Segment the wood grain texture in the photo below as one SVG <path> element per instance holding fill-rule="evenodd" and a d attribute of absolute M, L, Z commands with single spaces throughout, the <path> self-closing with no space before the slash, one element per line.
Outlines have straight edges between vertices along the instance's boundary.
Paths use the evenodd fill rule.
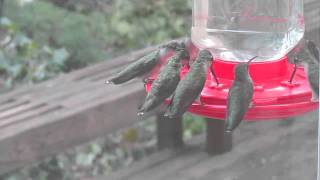
<path fill-rule="evenodd" d="M 95 178 L 86 178 L 82 180 L 136 180 L 140 179 L 157 180 L 230 180 L 254 180 L 259 179 L 268 180 L 272 179 L 279 180 L 292 179 L 290 180 L 310 179 L 315 179 L 316 174 L 317 126 L 318 112 L 312 112 L 296 118 L 295 123 L 286 126 L 280 125 L 278 121 L 270 121 L 254 123 L 250 122 L 246 122 L 234 132 L 234 139 L 235 145 L 233 151 L 217 156 L 210 156 L 204 153 L 204 137 L 200 136 L 186 141 L 186 148 L 175 153 L 172 151 L 162 151 L 150 156 L 139 162 L 135 163 L 126 169 L 121 170 L 110 174 L 110 176 L 106 176 Z"/>

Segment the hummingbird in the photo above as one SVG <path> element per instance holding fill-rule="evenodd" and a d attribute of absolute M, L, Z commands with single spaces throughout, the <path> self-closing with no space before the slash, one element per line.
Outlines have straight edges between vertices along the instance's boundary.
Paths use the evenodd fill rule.
<path fill-rule="evenodd" d="M 313 102 L 317 102 L 319 98 L 319 49 L 312 41 L 306 40 L 302 40 L 301 44 L 298 46 L 298 50 L 294 50 L 290 52 L 288 56 L 289 62 L 296 64 L 303 65 L 310 87 L 312 91 L 312 96 L 311 101 Z M 293 79 L 293 74 L 291 79 Z"/>
<path fill-rule="evenodd" d="M 205 84 L 206 78 L 207 76 L 208 64 L 210 61 L 211 63 L 213 58 L 211 54 L 208 50 L 202 50 L 199 54 L 195 61 L 191 66 L 189 71 L 185 76 L 179 83 L 176 89 L 166 112 L 165 115 L 166 116 L 170 118 L 176 118 L 181 116 L 186 112 L 188 108 L 199 96 Z"/>
<path fill-rule="evenodd" d="M 121 84 L 139 76 L 141 76 L 152 70 L 157 64 L 161 58 L 165 55 L 167 50 L 171 49 L 176 51 L 177 50 L 178 50 L 181 45 L 178 41 L 172 41 L 162 46 L 161 46 L 157 49 L 130 64 L 116 75 L 114 76 L 110 79 L 106 81 L 106 84 Z"/>
<path fill-rule="evenodd" d="M 158 76 L 152 83 L 150 92 L 147 95 L 143 105 L 139 109 L 138 115 L 144 115 L 144 113 L 149 111 L 153 109 L 159 105 L 174 92 L 180 80 L 180 70 L 182 66 L 182 60 L 187 59 L 189 59 L 189 54 L 184 45 L 182 44 L 181 43 L 181 48 L 178 50 L 176 54 L 169 59 L 167 64 L 162 68 Z"/>
<path fill-rule="evenodd" d="M 249 63 L 257 57 L 254 57 L 247 62 L 245 63 L 239 63 L 239 64 L 235 66 L 235 80 L 234 80 L 230 89 L 228 93 L 227 102 L 227 107 L 225 132 L 230 133 L 240 124 L 243 119 L 245 114 L 249 108 L 250 104 L 251 104 L 254 90 L 253 85 L 253 83 L 249 73 Z"/>

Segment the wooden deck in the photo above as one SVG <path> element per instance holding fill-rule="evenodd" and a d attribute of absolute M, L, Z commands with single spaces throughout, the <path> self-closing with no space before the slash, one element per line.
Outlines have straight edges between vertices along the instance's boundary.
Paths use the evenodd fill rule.
<path fill-rule="evenodd" d="M 0 97 L 0 175 L 55 154 L 113 132 L 131 125 L 140 120 L 136 115 L 136 111 L 145 96 L 143 85 L 137 80 L 118 86 L 108 86 L 104 84 L 105 79 L 125 65 L 154 48 L 150 47 L 146 49 L 104 62 L 92 66 L 69 74 L 64 74 L 55 79 L 35 86 L 22 88 L 5 94 Z M 300 122 L 301 127 L 295 125 L 284 131 L 274 125 L 253 124 L 242 129 L 250 128 L 247 130 L 241 130 L 241 134 L 235 136 L 235 148 L 231 153 L 213 158 L 209 157 L 203 150 L 198 148 L 203 141 L 201 139 L 192 141 L 193 145 L 179 152 L 172 153 L 162 152 L 150 158 L 144 167 L 154 174 L 154 178 L 159 177 L 173 176 L 176 172 L 180 172 L 175 178 L 189 179 L 197 176 L 205 178 L 211 171 L 210 167 L 224 167 L 224 163 L 231 163 L 230 168 L 237 172 L 242 172 L 233 162 L 241 166 L 241 158 L 247 153 L 246 149 L 257 150 L 257 157 L 261 155 L 264 147 L 270 144 L 270 152 L 277 151 L 276 146 L 271 146 L 278 143 L 278 139 L 285 136 L 281 133 L 277 135 L 267 127 L 274 126 L 274 131 L 292 134 L 299 134 L 304 129 L 312 129 L 316 124 L 306 123 L 309 119 Z M 320 44 L 320 0 L 305 0 L 307 32 L 307 37 Z M 139 169 L 128 170 L 129 174 L 123 173 L 131 177 L 142 178 L 143 165 L 138 165 Z M 159 139 L 169 148 L 174 141 L 168 143 L 165 130 Z M 252 142 L 241 137 L 253 138 L 253 136 L 258 138 Z M 312 143 L 309 136 L 307 143 L 311 147 Z M 176 127 L 181 131 L 181 124 L 177 123 Z M 304 140 L 297 136 L 293 141 Z M 165 129 L 171 127 L 170 125 L 164 125 Z M 247 167 L 251 164 L 242 163 Z M 258 141 L 266 142 L 258 144 Z M 251 135 L 252 131 L 257 133 Z M 299 145 L 296 154 L 304 151 L 298 152 Z M 297 170 L 292 173 L 301 172 Z M 311 164 L 307 163 L 306 168 Z M 257 173 L 261 170 L 257 168 Z M 306 146 L 302 144 L 301 148 Z M 138 173 L 133 176 L 134 172 Z"/>
<path fill-rule="evenodd" d="M 112 61 L 100 64 L 66 75 L 62 75 L 56 79 L 31 87 L 25 87 L 1 96 L 0 99 L 0 174 L 10 171 L 22 166 L 60 152 L 72 147 L 89 141 L 133 124 L 139 120 L 136 114 L 137 108 L 142 101 L 145 95 L 142 82 L 133 81 L 119 86 L 108 86 L 104 84 L 106 78 L 129 62 L 129 61 L 141 56 L 151 49 L 151 48 L 136 52 L 117 58 Z"/>
<path fill-rule="evenodd" d="M 318 112 L 314 112 L 297 118 L 290 125 L 282 125 L 280 121 L 244 123 L 235 132 L 234 137 L 234 146 L 232 151 L 222 155 L 216 156 L 210 156 L 204 152 L 204 136 L 200 136 L 190 140 L 187 144 L 185 148 L 177 151 L 171 150 L 162 151 L 132 165 L 128 168 L 116 172 L 106 177 L 94 178 L 88 178 L 82 180 L 258 180 L 316 180 L 317 136 L 317 128 Z"/>

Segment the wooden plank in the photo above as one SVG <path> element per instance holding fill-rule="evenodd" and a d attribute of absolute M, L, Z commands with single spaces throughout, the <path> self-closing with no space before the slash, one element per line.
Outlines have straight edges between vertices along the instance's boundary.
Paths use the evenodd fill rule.
<path fill-rule="evenodd" d="M 162 163 L 155 166 L 149 167 L 142 172 L 141 173 L 132 175 L 129 179 L 132 180 L 139 180 L 143 179 L 154 180 L 158 180 L 169 179 L 164 177 L 166 177 L 171 174 L 175 174 L 179 170 L 191 167 L 196 164 L 207 159 L 208 159 L 208 154 L 203 151 L 199 151 L 199 150 L 200 149 L 196 148 L 192 151 L 187 152 L 189 153 L 184 153 L 180 154 L 176 157 L 168 161 L 166 161 Z"/>
<path fill-rule="evenodd" d="M 0 102 L 4 102 L 9 100 L 11 99 L 15 99 L 20 96 L 23 95 L 37 91 L 40 89 L 50 88 L 55 86 L 59 86 L 62 84 L 68 84 L 68 80 L 69 81 L 66 77 L 68 75 L 64 74 L 60 74 L 62 75 L 58 75 L 58 77 L 52 80 L 50 80 L 46 82 L 41 83 L 37 85 L 26 85 L 22 87 L 12 91 L 5 93 L 0 96 Z"/>
<path fill-rule="evenodd" d="M 99 73 L 92 76 L 87 77 L 82 80 L 94 81 L 98 81 L 99 80 L 104 82 L 113 75 L 118 73 L 118 72 L 124 68 L 124 66 L 121 66 L 110 70 Z"/>
<path fill-rule="evenodd" d="M 280 137 L 271 143 L 261 143 L 253 149 L 248 150 L 246 154 L 240 157 L 226 168 L 214 169 L 209 173 L 200 179 L 203 180 L 209 179 L 214 176 L 216 180 L 221 180 L 226 178 L 242 180 L 249 180 L 260 179 L 265 180 L 270 179 L 270 175 L 275 176 L 271 179 L 279 180 L 286 179 L 296 180 L 305 179 L 316 179 L 316 167 L 317 131 L 316 126 L 313 127 L 309 126 L 317 124 L 315 118 L 314 121 L 303 128 L 290 131 L 281 135 Z M 280 128 L 279 130 L 287 131 L 287 129 Z"/>
<path fill-rule="evenodd" d="M 103 83 L 94 83 L 97 85 L 93 86 L 92 86 L 87 89 L 86 88 L 88 87 L 81 87 L 79 91 L 69 95 L 69 97 L 65 96 L 61 98 L 56 100 L 61 106 L 69 108 L 74 108 L 80 105 L 80 106 L 84 103 L 88 103 L 93 102 L 106 96 L 109 96 L 115 93 L 121 92 L 125 89 L 129 89 L 129 91 L 132 86 L 140 85 L 142 89 L 143 88 L 143 84 L 138 80 L 131 80 L 133 81 L 120 85 L 106 85 Z M 81 89 L 84 90 L 86 91 L 81 91 Z M 137 107 L 135 110 L 137 111 Z"/>
<path fill-rule="evenodd" d="M 219 171 L 223 171 L 227 169 L 235 163 L 243 161 L 244 160 L 238 160 L 245 156 L 249 157 L 248 154 L 253 153 L 258 149 L 262 150 L 272 146 L 276 146 L 280 139 L 287 136 L 292 136 L 295 134 L 299 134 L 299 132 L 303 131 L 305 132 L 311 129 L 316 128 L 316 120 L 319 116 L 318 112 L 315 113 L 310 113 L 301 117 L 301 121 L 297 121 L 294 125 L 284 128 L 280 126 L 276 126 L 272 129 L 261 129 L 261 131 L 265 131 L 265 133 L 256 134 L 251 138 L 243 142 L 239 143 L 235 142 L 236 146 L 234 148 L 230 153 L 224 154 L 220 156 L 216 156 L 215 158 L 209 159 L 198 164 L 194 166 L 183 170 L 178 173 L 178 175 L 191 179 L 200 179 L 208 177 L 213 175 L 215 171 L 216 175 Z M 223 178 L 221 177 L 213 176 L 218 180 Z M 261 122 L 256 124 L 259 125 L 269 122 Z M 239 172 L 234 169 L 234 173 L 240 173 L 243 171 Z"/>
<path fill-rule="evenodd" d="M 19 97 L 20 100 L 29 101 L 35 103 L 47 103 L 61 105 L 65 104 L 65 102 L 74 100 L 75 102 L 85 98 L 78 98 L 80 97 L 86 97 L 86 101 L 94 100 L 92 97 L 103 96 L 103 92 L 108 93 L 115 92 L 121 90 L 121 88 L 126 88 L 132 84 L 138 82 L 134 80 L 123 85 L 115 86 L 110 85 L 110 86 L 105 85 L 104 82 L 85 82 L 81 81 L 76 83 L 72 82 L 68 84 L 45 89 L 41 91 L 30 93 L 26 95 Z"/>
<path fill-rule="evenodd" d="M 10 117 L 14 116 L 14 115 L 28 111 L 32 111 L 32 110 L 37 108 L 40 107 L 45 106 L 45 104 L 43 103 L 29 103 L 27 104 L 26 104 L 16 107 L 12 109 L 9 109 L 0 113 L 0 122 L 4 119 Z"/>
<path fill-rule="evenodd" d="M 29 101 L 25 100 L 12 100 L 14 101 L 4 104 L 3 103 L 0 107 L 0 112 L 6 111 L 6 110 L 10 109 L 23 105 L 30 103 Z"/>
<path fill-rule="evenodd" d="M 20 122 L 24 120 L 33 118 L 41 116 L 43 114 L 48 113 L 62 109 L 62 107 L 53 105 L 45 105 L 43 106 L 37 106 L 39 107 L 33 109 L 30 111 L 26 111 L 25 113 L 19 114 L 16 115 L 2 120 L 0 122 L 0 127 L 2 128 L 6 126 L 11 125 L 17 122 Z"/>
<path fill-rule="evenodd" d="M 119 67 L 129 63 L 142 56 L 146 53 L 151 51 L 151 50 L 155 49 L 155 45 L 141 50 L 135 51 L 119 57 L 115 58 L 112 60 L 107 61 L 93 65 L 90 66 L 83 69 L 77 70 L 69 74 L 61 74 L 55 78 L 51 80 L 35 85 L 27 85 L 13 91 L 11 91 L 0 96 L 0 102 L 4 102 L 10 99 L 14 99 L 19 96 L 21 95 L 30 93 L 48 88 L 56 87 L 57 86 L 61 86 L 80 79 L 91 75 L 94 74 L 112 69 L 115 67 Z"/>
<path fill-rule="evenodd" d="M 195 158 L 195 161 L 192 161 L 189 158 L 197 154 L 203 154 L 203 148 L 202 148 L 204 137 L 201 135 L 186 141 L 186 149 L 184 149 L 175 154 L 171 154 L 171 156 L 167 156 L 169 151 L 161 151 L 155 154 L 159 159 L 153 159 L 148 157 L 140 162 L 135 163 L 128 168 L 112 173 L 108 176 L 104 176 L 95 178 L 85 178 L 85 180 L 132 180 L 132 177 L 137 178 L 155 180 L 161 179 L 180 180 L 194 180 L 198 177 L 207 177 L 204 175 L 211 173 L 216 168 L 226 168 L 231 161 L 229 161 L 229 157 L 240 158 L 245 156 L 241 156 L 231 155 L 236 152 L 232 152 L 222 155 L 227 161 L 223 162 L 224 159 L 219 156 L 215 156 L 213 157 L 205 155 L 199 159 Z M 318 116 L 317 112 L 310 115 L 300 117 L 297 119 L 308 117 L 307 122 L 301 121 L 291 126 L 291 129 L 284 129 L 284 127 L 279 125 L 278 121 L 258 122 L 246 122 L 234 132 L 236 145 L 235 150 L 239 152 L 245 151 L 250 152 L 256 149 L 263 149 L 260 143 L 276 132 L 277 137 L 283 137 L 280 130 L 289 131 L 291 132 L 288 134 L 298 134 L 295 136 L 299 136 L 299 132 L 305 132 L 315 123 L 314 118 Z M 191 164 L 180 165 L 183 163 L 181 156 L 191 161 Z M 194 171 L 198 176 L 186 176 L 185 173 L 192 174 L 195 169 L 198 170 L 203 170 L 203 172 L 199 171 Z M 179 166 L 179 168 L 174 168 L 174 171 L 171 170 L 165 171 L 166 166 L 169 168 L 173 166 L 175 167 Z M 296 138 L 292 137 L 293 141 Z M 216 176 L 212 175 L 211 178 Z M 293 126 L 299 126 L 298 128 Z M 304 128 L 304 131 L 300 130 Z M 277 142 L 276 140 L 271 142 Z M 247 145 L 250 145 L 247 149 Z M 305 127 L 300 127 L 302 125 Z"/>
<path fill-rule="evenodd" d="M 0 103 L 0 107 L 4 106 L 2 105 L 8 105 L 6 104 L 11 103 L 15 101 L 14 99 L 8 99 L 8 100 Z"/>
<path fill-rule="evenodd" d="M 60 77 L 54 80 L 40 84 L 35 87 L 22 89 L 15 92 L 9 93 L 4 97 L 0 97 L 1 101 L 5 103 L 13 97 L 19 96 L 19 102 L 28 99 L 32 100 L 32 104 L 38 104 L 42 102 L 50 102 L 49 107 L 57 107 L 53 104 L 60 104 L 65 105 L 65 108 L 51 114 L 41 114 L 48 110 L 52 110 L 41 107 L 39 111 L 27 112 L 17 116 L 9 118 L 8 115 L 14 115 L 9 113 L 17 110 L 10 110 L 10 106 L 6 107 L 3 116 L 8 118 L 3 122 L 4 127 L 1 128 L 0 135 L 0 151 L 2 152 L 0 156 L 0 174 L 7 172 L 28 163 L 30 163 L 52 154 L 60 152 L 69 147 L 88 141 L 105 134 L 130 125 L 138 120 L 135 106 L 141 102 L 145 94 L 143 86 L 139 83 L 133 81 L 124 85 L 107 87 L 104 83 L 96 82 L 89 83 L 81 81 L 72 82 L 79 77 L 94 74 L 95 67 L 86 69 L 72 73 L 66 77 Z M 101 70 L 111 69 L 113 65 L 116 66 L 127 63 L 146 53 L 149 49 L 145 49 L 116 59 L 117 61 L 103 63 L 94 66 L 100 67 L 106 64 L 106 69 L 102 68 Z M 24 111 L 32 106 L 23 104 L 19 111 Z M 123 107 L 126 113 L 118 112 Z M 67 140 L 61 136 L 64 134 L 68 138 Z M 146 117 L 153 115 L 150 112 Z M 115 95 L 115 91 L 120 93 Z M 39 112 L 41 115 L 35 116 Z M 103 116 L 107 114 L 107 118 Z"/>
<path fill-rule="evenodd" d="M 131 125 L 139 120 L 136 115 L 136 107 L 142 100 L 145 94 L 143 88 L 140 84 L 133 84 L 130 88 L 125 89 L 117 94 L 108 94 L 103 98 L 98 99 L 97 101 L 82 105 L 73 109 L 69 108 L 65 108 L 58 112 L 47 115 L 41 116 L 17 123 L 13 126 L 7 126 L 0 131 L 0 174 L 1 174 L 22 166 L 26 164 L 34 162 L 43 158 L 63 151 L 70 147 L 84 143 L 96 138 L 115 131 L 116 130 Z"/>
<path fill-rule="evenodd" d="M 132 165 L 125 169 L 120 170 L 112 173 L 108 176 L 95 177 L 85 178 L 82 180 L 125 180 L 129 179 L 135 175 L 140 174 L 148 169 L 155 167 L 157 167 L 163 164 L 180 156 L 186 156 L 186 153 L 190 155 L 196 152 L 196 149 L 201 149 L 202 140 L 205 138 L 202 135 L 195 137 L 188 141 L 188 146 L 185 147 L 187 148 L 179 149 L 166 149 L 156 153 Z"/>
<path fill-rule="evenodd" d="M 153 46 L 152 47 L 148 47 L 144 49 L 132 52 L 129 53 L 118 57 L 111 60 L 113 61 L 108 61 L 101 63 L 97 63 L 99 64 L 92 65 L 84 69 L 73 72 L 72 75 L 68 75 L 69 79 L 76 80 L 80 80 L 86 77 L 94 75 L 98 72 L 102 72 L 110 70 L 114 68 L 122 66 L 134 61 L 157 47 Z"/>

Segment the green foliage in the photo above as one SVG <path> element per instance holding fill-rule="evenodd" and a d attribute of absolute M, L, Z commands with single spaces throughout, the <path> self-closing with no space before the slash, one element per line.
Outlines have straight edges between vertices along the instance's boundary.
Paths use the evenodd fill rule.
<path fill-rule="evenodd" d="M 66 70 L 76 69 L 97 61 L 105 59 L 108 56 L 104 50 L 106 46 L 106 39 L 108 32 L 107 30 L 106 19 L 100 15 L 86 16 L 81 14 L 69 12 L 68 11 L 57 7 L 47 2 L 37 1 L 33 3 L 29 3 L 22 7 L 20 7 L 16 1 L 9 1 L 7 4 L 7 9 L 4 13 L 20 26 L 24 33 L 28 35 L 41 45 L 47 44 L 53 47 L 65 47 L 68 52 L 70 52 L 70 57 L 66 65 Z"/>
<path fill-rule="evenodd" d="M 186 138 L 186 139 L 202 133 L 205 131 L 206 126 L 205 122 L 203 118 L 198 116 L 192 116 L 191 114 L 187 113 L 186 113 L 183 118 L 184 134 L 184 138 Z"/>
<path fill-rule="evenodd" d="M 115 2 L 114 8 L 115 10 L 112 15 L 110 23 L 111 31 L 115 35 L 111 41 L 119 46 L 138 47 L 144 46 L 146 44 L 156 44 L 176 37 L 186 36 L 190 28 L 188 21 L 185 17 L 190 17 L 191 11 L 190 1 L 181 0 L 169 1 L 160 1 L 138 0 L 133 0 L 129 1 L 125 0 L 119 0 Z"/>
<path fill-rule="evenodd" d="M 69 51 L 71 55 L 66 65 L 68 70 L 78 68 L 128 51 L 129 50 L 140 48 L 152 44 L 156 44 L 175 38 L 187 35 L 190 29 L 191 19 L 186 18 L 191 16 L 191 1 L 179 0 L 172 1 L 126 0 L 117 0 L 114 4 L 110 5 L 109 11 L 90 11 L 85 13 L 81 10 L 69 11 L 66 9 L 60 8 L 52 4 L 45 1 L 37 1 L 27 4 L 22 7 L 18 5 L 17 0 L 12 0 L 7 3 L 5 14 L 22 28 L 24 32 L 32 37 L 37 42 L 42 45 L 47 44 L 54 47 L 64 47 Z"/>
<path fill-rule="evenodd" d="M 2 33 L 1 36 L 2 37 L 0 53 L 0 71 L 3 79 L 5 79 L 6 85 L 10 87 L 14 82 L 19 81 L 24 81 L 32 83 L 40 81 L 45 80 L 54 76 L 58 73 L 64 70 L 66 60 L 68 59 L 69 55 L 68 51 L 63 48 L 56 49 L 45 46 L 40 47 L 37 43 L 22 33 L 17 25 L 13 23 L 7 18 L 3 17 L 0 21 L 0 29 Z"/>
<path fill-rule="evenodd" d="M 69 150 L 58 155 L 51 157 L 11 174 L 6 177 L 0 177 L 0 179 L 7 180 L 26 180 L 30 179 L 35 180 L 65 180 L 82 179 L 89 176 L 103 175 L 120 168 L 126 167 L 136 160 L 149 154 L 156 150 L 155 133 L 155 125 L 153 119 L 150 119 L 137 124 L 128 130 L 116 133 L 109 136 Z M 128 142 L 127 137 L 127 133 L 132 131 L 136 131 L 133 133 L 136 134 L 135 142 L 132 141 Z"/>

